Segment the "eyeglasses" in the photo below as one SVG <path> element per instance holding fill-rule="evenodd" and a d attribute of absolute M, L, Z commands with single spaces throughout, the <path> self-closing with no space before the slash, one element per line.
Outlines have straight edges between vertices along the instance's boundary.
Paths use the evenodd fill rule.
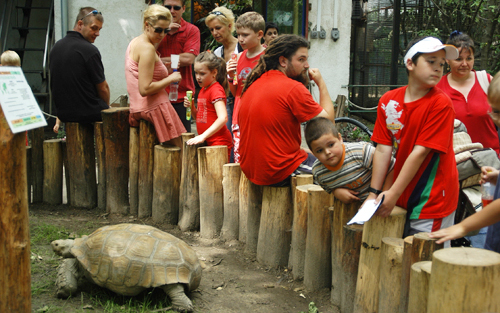
<path fill-rule="evenodd" d="M 175 11 L 178 11 L 182 9 L 182 7 L 177 5 L 171 6 L 173 5 L 165 5 L 164 7 L 168 9 L 169 10 L 173 9 L 171 8 L 173 7 Z"/>
<path fill-rule="evenodd" d="M 222 12 L 218 11 L 213 11 L 208 14 L 210 15 L 222 16 L 226 17 Z"/>
<path fill-rule="evenodd" d="M 85 19 L 86 17 L 92 14 L 95 15 L 99 14 L 102 15 L 102 13 L 96 10 L 94 10 L 90 12 L 80 19 L 81 20 Z"/>
<path fill-rule="evenodd" d="M 149 23 L 150 26 L 154 28 L 154 32 L 160 34 L 163 32 L 166 34 L 167 33 L 170 31 L 170 28 L 167 28 L 155 27 L 151 24 Z"/>

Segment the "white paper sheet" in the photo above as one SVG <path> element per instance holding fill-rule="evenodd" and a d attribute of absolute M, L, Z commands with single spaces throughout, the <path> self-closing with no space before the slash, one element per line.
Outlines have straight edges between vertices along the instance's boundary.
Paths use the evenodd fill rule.
<path fill-rule="evenodd" d="M 382 199 L 379 203 L 375 204 L 375 199 L 366 201 L 355 216 L 347 223 L 347 225 L 356 224 L 363 224 L 371 218 L 379 207 L 383 202 L 384 198 L 382 198 Z"/>

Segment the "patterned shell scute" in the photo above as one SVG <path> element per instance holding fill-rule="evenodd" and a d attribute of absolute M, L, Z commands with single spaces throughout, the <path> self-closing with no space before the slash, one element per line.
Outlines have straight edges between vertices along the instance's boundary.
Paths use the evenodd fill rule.
<path fill-rule="evenodd" d="M 124 295 L 134 295 L 146 288 L 155 287 L 175 283 L 184 283 L 190 291 L 198 288 L 201 278 L 201 266 L 195 251 L 183 241 L 169 234 L 148 225 L 120 224 L 102 227 L 87 237 L 83 237 L 76 240 L 71 251 L 87 272 L 88 276 L 97 284 Z"/>

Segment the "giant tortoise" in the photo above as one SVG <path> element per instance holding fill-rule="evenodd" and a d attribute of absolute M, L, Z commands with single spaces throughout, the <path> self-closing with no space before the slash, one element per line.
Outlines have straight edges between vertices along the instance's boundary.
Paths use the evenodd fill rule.
<path fill-rule="evenodd" d="M 56 281 L 58 297 L 68 297 L 77 291 L 79 278 L 84 276 L 92 282 L 122 295 L 133 296 L 138 294 L 147 288 L 154 287 L 162 288 L 170 298 L 175 309 L 182 311 L 192 311 L 193 307 L 191 300 L 185 295 L 185 290 L 195 290 L 200 284 L 202 268 L 195 251 L 183 241 L 169 234 L 151 226 L 131 224 L 119 224 L 100 228 L 88 236 L 71 240 L 55 240 L 51 244 L 55 253 L 66 258 L 59 267 Z"/>

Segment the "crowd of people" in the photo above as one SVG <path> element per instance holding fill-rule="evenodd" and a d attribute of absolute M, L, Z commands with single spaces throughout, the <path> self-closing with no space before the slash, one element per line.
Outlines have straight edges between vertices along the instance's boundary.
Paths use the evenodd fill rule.
<path fill-rule="evenodd" d="M 163 5 L 151 5 L 145 10 L 142 23 L 143 33 L 131 41 L 125 53 L 125 74 L 130 101 L 130 125 L 137 128 L 139 120 L 147 120 L 153 124 L 160 142 L 181 146 L 180 134 L 191 131 L 191 122 L 186 116 L 186 109 L 190 108 L 196 118 L 197 135 L 186 144 L 226 145 L 228 149 L 228 159 L 241 164 L 242 171 L 251 182 L 258 185 L 287 186 L 292 176 L 303 173 L 313 174 L 315 182 L 344 202 L 374 200 L 382 203 L 376 214 L 387 217 L 396 205 L 408 210 L 404 236 L 427 231 L 441 242 L 463 236 L 469 231 L 500 221 L 500 200 L 494 202 L 461 223 L 453 226 L 459 196 L 459 183 L 453 147 L 454 118 L 464 123 L 472 140 L 500 153 L 500 145 L 497 128 L 500 124 L 500 77 L 473 70 L 475 47 L 473 40 L 464 33 L 454 31 L 445 45 L 435 37 L 415 38 L 408 46 L 403 61 L 408 74 L 408 85 L 388 92 L 380 98 L 372 141 L 376 143 L 345 143 L 335 126 L 335 113 L 327 86 L 319 70 L 308 65 L 309 42 L 299 35 L 278 35 L 278 25 L 267 22 L 258 12 L 247 12 L 235 19 L 233 12 L 225 7 L 218 7 L 208 13 L 205 22 L 213 37 L 221 46 L 213 51 L 200 52 L 200 33 L 198 28 L 183 19 L 185 0 L 165 0 Z M 95 8 L 87 7 L 80 10 L 73 30 L 55 45 L 51 53 L 52 91 L 59 119 L 65 122 L 93 122 L 101 120 L 100 111 L 109 106 L 109 88 L 105 79 L 100 53 L 93 43 L 102 27 L 104 17 Z M 500 223 L 488 228 L 486 248 L 500 252 Z M 482 181 L 496 183 L 499 171 L 493 168 L 484 168 Z M 307 87 L 312 79 L 319 89 L 319 101 L 315 101 Z M 194 103 L 186 95 L 187 90 L 196 92 L 192 70 L 200 88 Z M 304 132 L 310 151 L 301 148 L 301 125 L 308 122 Z M 178 83 L 178 100 L 169 99 L 169 87 Z M 172 67 L 173 55 L 179 55 L 179 65 Z M 449 64 L 450 72 L 443 77 L 445 64 Z M 500 197 L 500 188 L 497 184 L 496 198 Z"/>

